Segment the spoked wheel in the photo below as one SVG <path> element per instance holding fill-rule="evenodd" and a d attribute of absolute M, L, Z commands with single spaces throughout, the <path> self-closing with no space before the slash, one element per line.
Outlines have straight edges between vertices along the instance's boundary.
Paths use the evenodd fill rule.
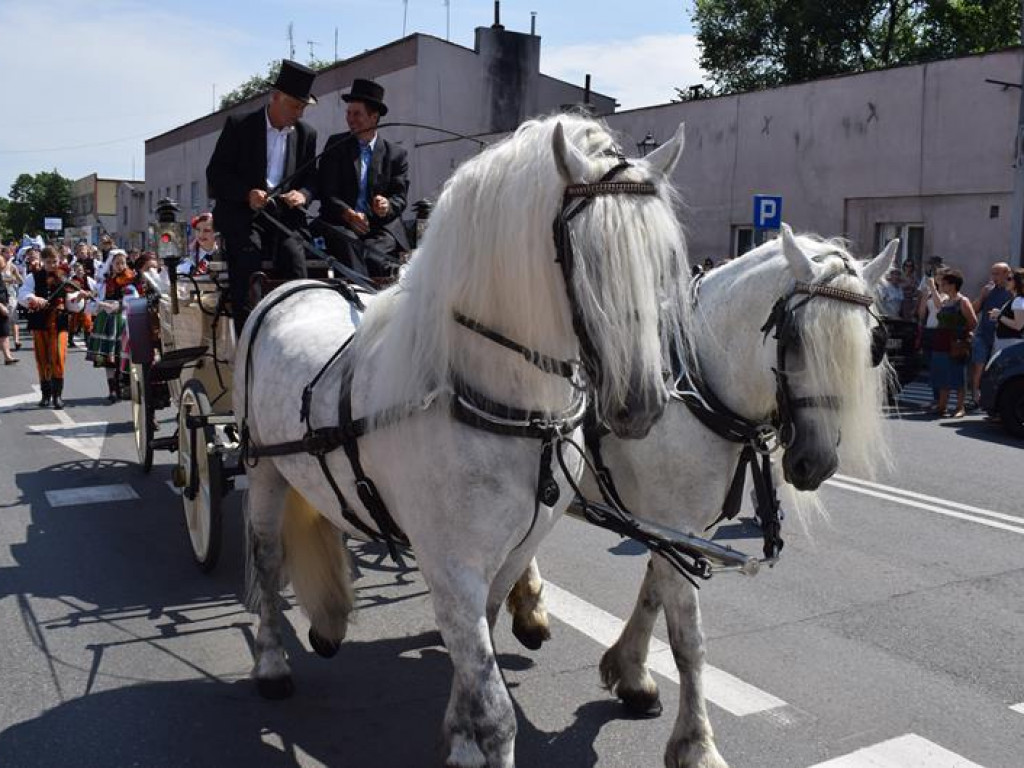
<path fill-rule="evenodd" d="M 220 554 L 222 525 L 223 475 L 221 455 L 211 450 L 215 440 L 215 428 L 206 421 L 212 412 L 205 389 L 198 380 L 189 380 L 184 387 L 181 396 L 178 419 L 178 478 L 183 481 L 181 493 L 187 529 L 194 558 L 201 571 L 210 572 L 215 567 Z"/>
<path fill-rule="evenodd" d="M 153 459 L 153 428 L 155 416 L 155 410 L 149 386 L 148 365 L 133 362 L 130 366 L 130 393 L 132 405 L 132 413 L 135 442 L 139 463 L 144 473 L 148 473 L 152 469 Z"/>

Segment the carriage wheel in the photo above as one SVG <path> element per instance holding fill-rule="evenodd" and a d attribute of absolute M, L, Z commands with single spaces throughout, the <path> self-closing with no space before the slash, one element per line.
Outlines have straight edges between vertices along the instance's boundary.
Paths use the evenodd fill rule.
<path fill-rule="evenodd" d="M 133 362 L 130 366 L 130 391 L 135 444 L 137 449 L 138 460 L 143 472 L 147 473 L 151 470 L 153 462 L 153 427 L 155 416 L 155 409 L 148 379 L 148 365 Z"/>
<path fill-rule="evenodd" d="M 181 396 L 178 418 L 178 464 L 180 476 L 184 481 L 181 494 L 187 529 L 194 558 L 201 571 L 210 573 L 216 565 L 221 547 L 223 476 L 221 455 L 210 450 L 215 441 L 215 428 L 204 420 L 213 414 L 205 390 L 198 380 L 189 380 L 184 387 Z M 201 417 L 204 423 L 189 426 L 189 417 Z"/>

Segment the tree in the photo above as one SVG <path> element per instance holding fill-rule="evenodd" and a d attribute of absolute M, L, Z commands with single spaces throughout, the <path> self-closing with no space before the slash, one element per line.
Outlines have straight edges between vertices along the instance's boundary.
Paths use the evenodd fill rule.
<path fill-rule="evenodd" d="M 72 180 L 61 176 L 55 168 L 52 172 L 43 172 L 33 175 L 23 173 L 19 175 L 11 186 L 9 199 L 7 203 L 6 228 L 16 237 L 25 234 L 35 234 L 43 231 L 44 217 L 59 217 L 68 222 L 71 218 L 71 196 Z"/>
<path fill-rule="evenodd" d="M 265 73 L 254 75 L 236 88 L 223 95 L 219 104 L 219 109 L 224 109 L 269 91 L 276 80 L 281 63 L 280 58 L 269 62 Z M 313 69 L 319 71 L 334 65 L 335 61 L 325 61 L 314 58 L 306 64 Z"/>
<path fill-rule="evenodd" d="M 812 0 L 697 0 L 693 17 L 702 51 L 700 62 L 720 93 L 773 87 L 832 75 L 999 49 L 1019 42 L 1021 11 L 1019 0 L 832 0 L 829 4 Z"/>
<path fill-rule="evenodd" d="M 15 233 L 11 228 L 9 222 L 9 216 L 10 202 L 7 198 L 0 197 L 0 242 L 6 242 L 12 238 Z"/>

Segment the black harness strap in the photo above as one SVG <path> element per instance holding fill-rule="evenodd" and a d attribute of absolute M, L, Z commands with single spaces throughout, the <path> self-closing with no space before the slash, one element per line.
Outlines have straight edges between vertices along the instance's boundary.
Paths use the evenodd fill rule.
<path fill-rule="evenodd" d="M 531 349 L 468 317 L 457 310 L 454 314 L 455 321 L 470 330 L 502 346 L 523 356 L 525 360 L 546 373 L 552 373 L 568 379 L 574 378 L 575 368 L 572 362 L 560 360 Z"/>

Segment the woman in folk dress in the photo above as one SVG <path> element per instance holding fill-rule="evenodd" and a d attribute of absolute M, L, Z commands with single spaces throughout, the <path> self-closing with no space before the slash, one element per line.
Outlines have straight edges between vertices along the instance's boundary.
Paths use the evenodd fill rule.
<path fill-rule="evenodd" d="M 137 274 L 127 266 L 127 254 L 122 249 L 112 249 L 109 266 L 104 272 L 102 281 L 98 286 L 94 326 L 88 346 L 87 359 L 92 361 L 95 367 L 107 368 L 108 400 L 112 403 L 119 399 L 118 376 L 121 352 L 121 340 L 125 327 L 125 321 L 122 312 L 122 304 L 125 297 L 137 294 L 134 284 Z"/>

